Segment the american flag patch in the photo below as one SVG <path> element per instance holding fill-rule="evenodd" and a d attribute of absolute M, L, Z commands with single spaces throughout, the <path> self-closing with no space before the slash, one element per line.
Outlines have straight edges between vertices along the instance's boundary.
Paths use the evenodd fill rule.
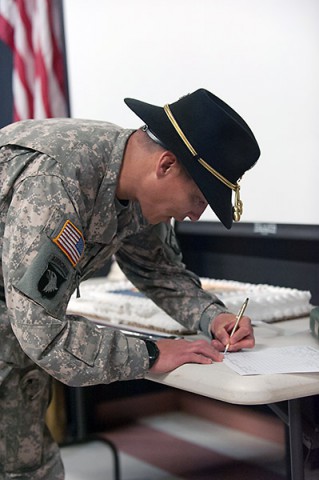
<path fill-rule="evenodd" d="M 67 220 L 58 235 L 54 239 L 53 237 L 53 242 L 59 247 L 68 258 L 73 266 L 76 266 L 82 255 L 84 250 L 84 239 L 82 233 L 75 226 L 71 221 Z"/>

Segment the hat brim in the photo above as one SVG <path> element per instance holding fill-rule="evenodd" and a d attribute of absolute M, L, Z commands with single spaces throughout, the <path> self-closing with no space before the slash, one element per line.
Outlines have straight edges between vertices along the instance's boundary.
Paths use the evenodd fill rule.
<path fill-rule="evenodd" d="M 125 98 L 124 100 L 128 107 L 148 126 L 151 131 L 169 150 L 173 152 L 193 179 L 203 194 L 208 203 L 216 215 L 226 228 L 230 229 L 233 223 L 232 190 L 210 173 L 211 177 L 209 182 L 207 182 L 207 171 L 203 165 L 198 166 L 198 160 L 196 160 L 181 139 L 169 120 L 163 108 L 156 106 L 131 98 Z"/>

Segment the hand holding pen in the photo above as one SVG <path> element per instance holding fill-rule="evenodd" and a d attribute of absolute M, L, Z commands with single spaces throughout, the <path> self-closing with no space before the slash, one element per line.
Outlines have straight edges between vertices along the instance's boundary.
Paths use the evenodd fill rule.
<path fill-rule="evenodd" d="M 246 298 L 246 299 L 242 306 L 241 307 L 239 312 L 236 317 L 236 321 L 230 335 L 230 339 L 233 336 L 238 327 L 240 321 L 243 316 L 247 306 L 249 299 L 250 298 Z M 225 348 L 224 353 L 225 354 L 226 354 L 230 345 L 230 343 L 228 343 Z"/>

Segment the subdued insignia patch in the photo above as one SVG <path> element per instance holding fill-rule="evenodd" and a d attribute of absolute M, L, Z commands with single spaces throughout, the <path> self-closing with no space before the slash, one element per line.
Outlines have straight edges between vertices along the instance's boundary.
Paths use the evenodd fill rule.
<path fill-rule="evenodd" d="M 61 285 L 66 281 L 67 277 L 67 270 L 60 267 L 63 266 L 62 262 L 58 259 L 54 260 L 54 257 L 48 264 L 47 268 L 41 277 L 38 283 L 38 289 L 43 297 L 52 298 L 56 295 Z"/>
<path fill-rule="evenodd" d="M 73 266 L 74 268 L 79 261 L 83 253 L 85 244 L 83 235 L 79 229 L 68 219 L 64 224 L 61 230 L 58 235 L 54 238 L 52 240 L 67 257 Z"/>

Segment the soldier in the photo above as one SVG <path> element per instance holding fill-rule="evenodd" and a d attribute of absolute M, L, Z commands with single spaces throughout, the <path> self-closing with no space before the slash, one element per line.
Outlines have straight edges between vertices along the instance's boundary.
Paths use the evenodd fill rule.
<path fill-rule="evenodd" d="M 0 478 L 47 479 L 64 479 L 64 473 L 57 445 L 52 440 L 45 426 L 44 417 L 49 400 L 51 376 L 70 386 L 82 386 L 142 378 L 149 370 L 155 374 L 167 372 L 187 362 L 206 364 L 222 360 L 224 347 L 230 341 L 230 351 L 254 347 L 254 337 L 250 319 L 243 316 L 239 329 L 230 340 L 230 332 L 236 319 L 217 297 L 204 292 L 197 276 L 186 269 L 171 226 L 171 219 L 197 221 L 209 203 L 226 228 L 231 228 L 233 217 L 239 221 L 242 209 L 238 180 L 258 159 L 260 152 L 253 134 L 242 118 L 220 99 L 204 89 L 200 89 L 163 108 L 126 98 L 126 104 L 145 122 L 145 126 L 135 131 L 121 128 L 110 123 L 72 119 L 29 120 L 10 125 L 0 131 L 0 246 L 2 262 L 0 266 Z M 100 329 L 86 318 L 65 315 L 71 294 L 113 255 L 130 281 L 176 320 L 187 327 L 204 332 L 212 341 L 160 340 L 156 343 L 126 336 L 116 329 Z M 232 191 L 236 197 L 232 206 Z"/>

